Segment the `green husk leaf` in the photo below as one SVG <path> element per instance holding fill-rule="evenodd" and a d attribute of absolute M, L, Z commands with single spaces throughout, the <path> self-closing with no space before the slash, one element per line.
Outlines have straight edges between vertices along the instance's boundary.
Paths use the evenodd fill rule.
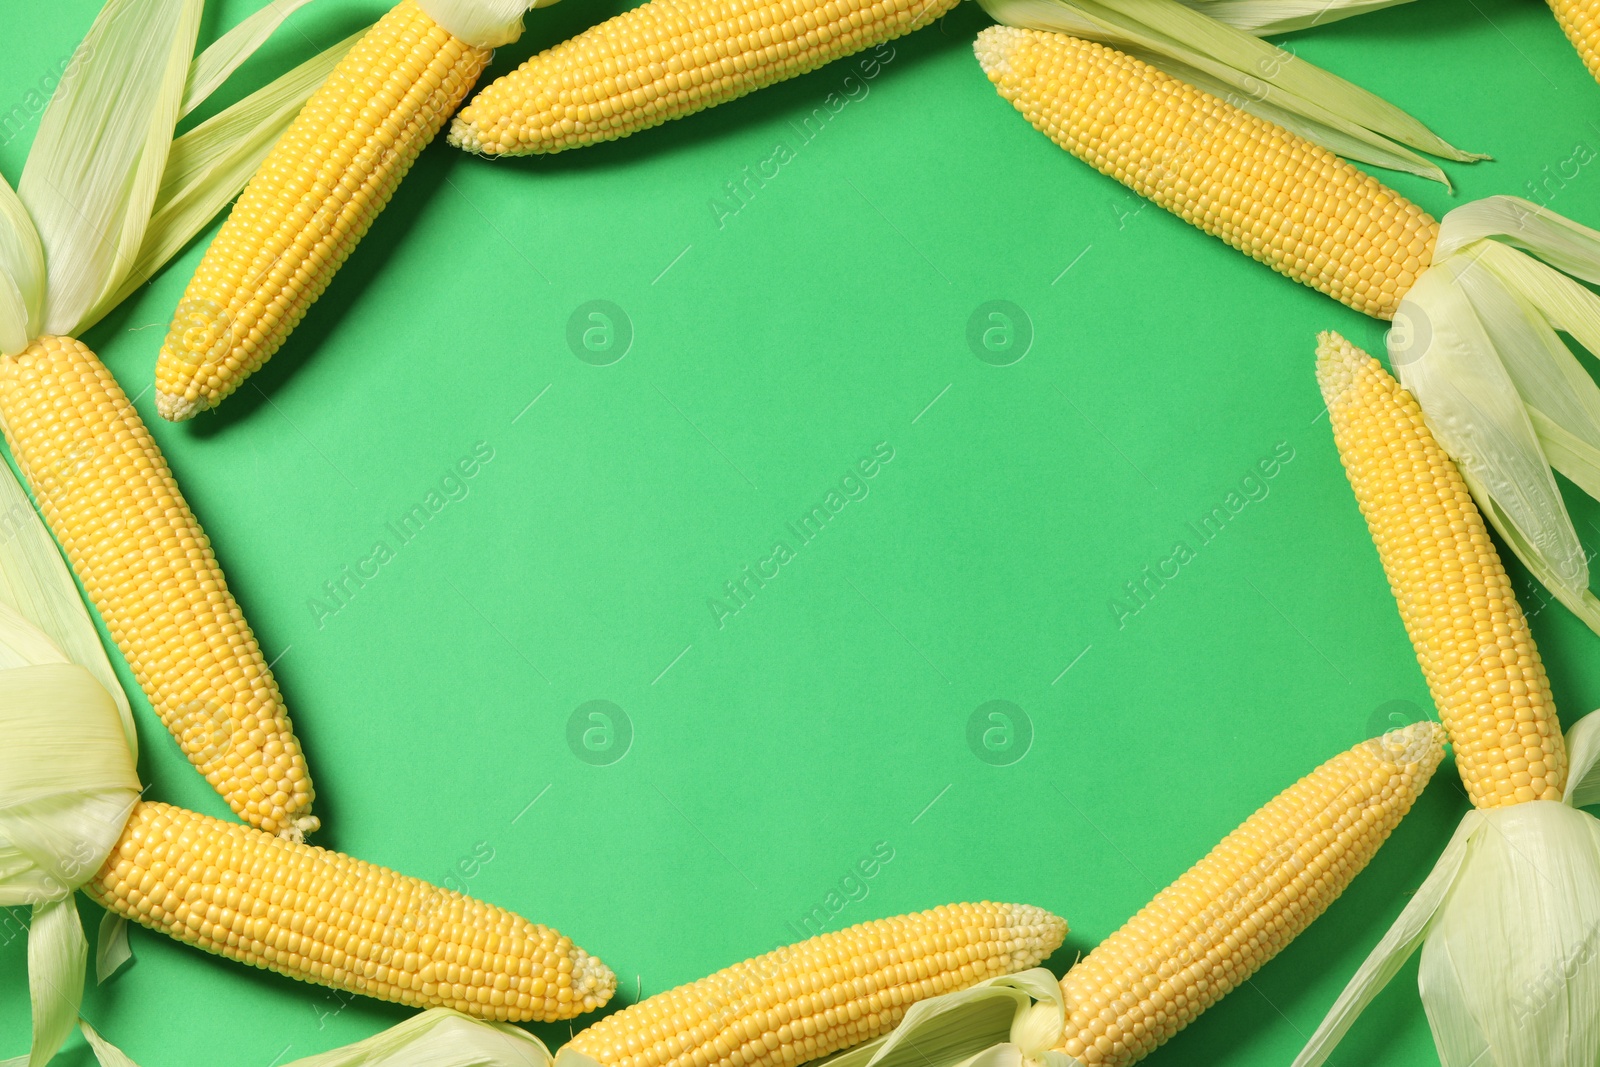
<path fill-rule="evenodd" d="M 117 286 L 137 255 L 164 167 L 199 26 L 201 0 L 108 0 L 84 39 L 84 59 L 61 81 L 44 113 L 17 191 L 41 235 L 48 272 L 42 333 L 73 335 L 86 312 Z"/>
<path fill-rule="evenodd" d="M 25 207 L 8 182 L 0 175 L 0 355 L 13 355 L 22 351 L 36 337 L 41 320 L 44 298 L 45 268 L 42 248 L 37 231 Z"/>
<path fill-rule="evenodd" d="M 77 1018 L 88 948 L 72 894 L 103 865 L 141 791 L 117 710 L 107 691 L 80 665 L 68 663 L 42 632 L 6 606 L 0 609 L 0 642 L 13 652 L 31 648 L 38 663 L 0 670 L 0 766 L 0 906 L 32 905 L 33 914 L 28 937 L 33 1030 L 30 1055 L 21 1062 L 41 1067 L 55 1054 Z"/>
<path fill-rule="evenodd" d="M 956 1067 L 993 1048 L 1010 1042 L 1014 1024 L 1035 1001 L 1053 997 L 1058 1008 L 1062 997 L 1056 980 L 1047 969 L 1036 968 L 1016 974 L 991 979 L 967 989 L 917 1002 L 908 1011 L 898 1026 L 889 1034 L 821 1060 L 818 1067 Z"/>
<path fill-rule="evenodd" d="M 1271 36 L 1330 23 L 1354 16 L 1410 2 L 1412 0 L 1183 0 L 1184 4 L 1256 36 Z"/>
<path fill-rule="evenodd" d="M 1600 602 L 1589 592 L 1589 561 L 1549 469 L 1553 467 L 1589 495 L 1600 498 L 1600 391 L 1558 333 L 1563 331 L 1592 353 L 1600 353 L 1600 298 L 1565 274 L 1600 281 L 1600 234 L 1519 198 L 1495 197 L 1454 210 L 1442 221 L 1434 262 L 1400 304 L 1389 352 L 1401 382 L 1415 395 L 1439 442 L 1458 463 L 1486 517 L 1537 579 L 1596 632 L 1600 632 Z"/>
<path fill-rule="evenodd" d="M 532 8 L 552 5 L 555 0 L 419 0 L 418 5 L 430 18 L 459 39 L 480 48 L 495 48 L 517 41 L 523 30 L 523 14 Z"/>
<path fill-rule="evenodd" d="M 1418 985 L 1444 1067 L 1494 1064 L 1498 1067 L 1590 1067 L 1600 1061 L 1600 820 L 1554 801 L 1536 801 L 1483 811 L 1486 831 L 1477 835 L 1463 868 L 1423 947 Z"/>
<path fill-rule="evenodd" d="M 1291 1067 L 1321 1067 L 1356 1019 L 1391 980 L 1422 943 L 1444 903 L 1458 881 L 1474 841 L 1484 827 L 1481 811 L 1468 812 L 1430 873 L 1385 936 L 1364 961 L 1296 1059 Z"/>
<path fill-rule="evenodd" d="M 1564 802 L 1578 808 L 1600 803 L 1600 712 L 1592 712 L 1578 721 L 1566 734 L 1569 759 L 1569 779 Z"/>
<path fill-rule="evenodd" d="M 190 66 L 180 115 L 187 115 L 202 103 L 279 28 L 286 18 L 307 4 L 311 0 L 269 0 L 265 6 L 241 22 L 206 49 Z"/>
<path fill-rule="evenodd" d="M 1461 276 L 1478 268 L 1469 252 L 1437 262 L 1418 279 L 1397 310 L 1395 320 L 1402 328 L 1390 332 L 1390 358 L 1400 381 L 1418 401 L 1436 438 L 1463 471 L 1481 484 L 1519 533 L 1521 542 L 1532 546 L 1540 557 L 1542 569 L 1557 580 L 1562 590 L 1574 596 L 1587 585 L 1587 562 L 1534 429 L 1511 376 L 1497 350 L 1483 318 L 1492 315 L 1502 322 L 1515 321 L 1518 310 L 1511 297 L 1491 288 L 1480 294 L 1493 302 L 1477 305 L 1461 285 Z"/>
<path fill-rule="evenodd" d="M 9 467 L 0 462 L 0 604 L 41 631 L 44 639 L 64 655 L 64 659 L 85 668 L 105 690 L 116 707 L 129 751 L 137 757 L 137 742 L 131 711 L 74 579 L 41 518 Z M 20 629 L 13 625 L 10 630 L 14 635 Z"/>
<path fill-rule="evenodd" d="M 244 187 L 303 106 L 363 33 L 357 33 L 310 59 L 173 141 L 140 253 L 120 285 L 85 315 L 82 328 L 87 328 L 139 288 L 187 245 Z"/>
<path fill-rule="evenodd" d="M 1482 514 L 1513 553 L 1542 585 L 1563 605 L 1596 633 L 1600 633 L 1600 601 L 1588 589 L 1572 590 L 1563 584 L 1555 573 L 1488 492 L 1487 488 L 1463 467 L 1461 473 Z"/>
<path fill-rule="evenodd" d="M 1448 183 L 1441 169 L 1411 149 L 1462 162 L 1488 158 L 1456 149 L 1410 115 L 1377 96 L 1178 0 L 979 0 L 995 20 L 1010 25 L 1065 33 L 1115 46 L 1181 79 L 1198 71 L 1209 80 L 1203 88 L 1260 117 L 1282 124 L 1285 115 L 1296 116 L 1295 131 L 1341 154 Z"/>
<path fill-rule="evenodd" d="M 480 1021 L 445 1008 L 431 1008 L 372 1037 L 338 1049 L 294 1061 L 282 1067 L 548 1067 L 551 1061 L 549 1051 L 538 1039 L 508 1024 Z M 138 1067 L 133 1061 L 99 1035 L 86 1021 L 79 1023 L 101 1067 Z"/>
<path fill-rule="evenodd" d="M 97 938 L 96 963 L 96 984 L 104 983 L 133 958 L 128 938 L 127 919 L 108 911 L 103 914 Z"/>

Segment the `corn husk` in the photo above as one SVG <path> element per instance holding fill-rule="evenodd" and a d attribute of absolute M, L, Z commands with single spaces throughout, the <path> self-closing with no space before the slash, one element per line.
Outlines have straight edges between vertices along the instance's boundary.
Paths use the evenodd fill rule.
<path fill-rule="evenodd" d="M 192 60 L 203 0 L 109 0 L 93 24 L 76 59 L 50 99 L 15 193 L 0 177 L 0 354 L 16 354 L 39 335 L 78 335 L 148 280 L 238 194 L 294 115 L 356 39 L 340 43 L 174 140 L 175 123 L 209 96 L 304 0 L 282 0 L 250 18 Z"/>
<path fill-rule="evenodd" d="M 9 1067 L 43 1067 L 59 1048 L 78 1017 L 88 950 L 73 892 L 95 874 L 115 844 L 140 791 L 118 704 L 87 667 L 73 662 L 46 635 L 11 606 L 0 604 L 0 734 L 6 741 L 0 748 L 0 906 L 31 906 L 28 937 L 29 980 L 33 1033 L 29 1054 L 7 1062 Z"/>
<path fill-rule="evenodd" d="M 1370 954 L 1294 1063 L 1294 1067 L 1322 1065 L 1357 1017 L 1420 946 L 1419 988 L 1443 1067 L 1593 1067 L 1600 1059 L 1600 820 L 1572 805 L 1575 801 L 1600 798 L 1600 714 L 1588 715 L 1568 733 L 1572 784 L 1564 801 L 1539 801 L 1468 812 L 1435 867 L 1380 944 Z"/>
<path fill-rule="evenodd" d="M 1185 4 L 1212 17 L 1258 36 L 1269 36 L 1323 25 L 1351 17 L 1411 2 L 1411 0 L 1182 0 Z"/>
<path fill-rule="evenodd" d="M 1110 45 L 1196 87 L 1347 158 L 1449 184 L 1443 171 L 1419 152 L 1465 163 L 1489 157 L 1456 149 L 1409 114 L 1369 92 L 1254 36 L 1252 32 L 1213 17 L 1224 0 L 1115 0 L 979 0 L 986 11 L 999 22 L 1018 27 L 1057 32 Z"/>
<path fill-rule="evenodd" d="M 523 31 L 523 15 L 529 10 L 553 5 L 558 0 L 418 0 L 418 5 L 430 18 L 459 39 L 480 48 L 496 48 L 516 41 Z"/>
<path fill-rule="evenodd" d="M 1574 280 L 1600 281 L 1600 234 L 1520 198 L 1497 196 L 1460 207 L 1443 218 L 1433 262 L 1401 302 L 1387 343 L 1398 380 L 1416 397 L 1436 438 L 1457 463 L 1483 513 L 1522 562 L 1555 597 L 1600 634 L 1600 602 L 1589 590 L 1588 556 L 1577 535 L 1551 470 L 1558 471 L 1587 493 L 1600 499 L 1600 391 L 1556 331 L 1565 332 L 1591 353 L 1600 353 L 1600 298 Z"/>
<path fill-rule="evenodd" d="M 434 1007 L 371 1037 L 341 1048 L 288 1063 L 282 1067 L 549 1067 L 551 1056 L 540 1040 L 508 1024 L 480 1021 L 448 1009 Z M 101 1067 L 139 1067 L 136 1063 L 83 1022 L 82 1030 Z"/>
<path fill-rule="evenodd" d="M 987 980 L 967 989 L 912 1004 L 898 1026 L 888 1034 L 816 1062 L 816 1067 L 1067 1067 L 1068 1058 L 1053 1047 L 1060 1043 L 1066 1010 L 1058 980 L 1044 967 Z"/>

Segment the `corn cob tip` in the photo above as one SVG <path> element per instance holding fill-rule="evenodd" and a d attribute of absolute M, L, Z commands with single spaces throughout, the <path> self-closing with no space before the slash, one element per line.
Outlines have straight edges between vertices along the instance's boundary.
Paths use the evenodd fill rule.
<path fill-rule="evenodd" d="M 279 832 L 277 836 L 296 844 L 304 844 L 307 836 L 317 831 L 320 827 L 320 818 L 306 813 L 294 819 L 292 823 L 283 827 Z"/>
<path fill-rule="evenodd" d="M 1442 725 L 1432 721 L 1424 721 L 1390 731 L 1365 743 L 1370 751 L 1382 761 L 1396 766 L 1412 768 L 1426 778 L 1430 777 L 1443 758 L 1447 735 Z"/>
<path fill-rule="evenodd" d="M 1346 395 L 1363 361 L 1373 359 L 1335 331 L 1321 331 L 1318 335 L 1316 371 L 1319 388 L 1326 404 L 1331 408 L 1340 397 Z"/>
<path fill-rule="evenodd" d="M 573 956 L 572 986 L 575 997 L 582 997 L 576 1014 L 586 1013 L 597 1009 L 609 1002 L 616 990 L 617 980 L 614 972 L 601 961 L 575 945 L 572 950 Z"/>
<path fill-rule="evenodd" d="M 986 28 L 977 35 L 973 46 L 975 55 L 986 76 L 992 81 L 996 81 L 1009 72 L 1009 59 L 1014 47 L 1027 31 L 1014 27 L 998 24 Z"/>
<path fill-rule="evenodd" d="M 172 422 L 180 422 L 188 420 L 198 413 L 200 408 L 196 402 L 179 395 L 160 392 L 156 393 L 156 409 L 162 419 Z"/>
<path fill-rule="evenodd" d="M 446 138 L 448 144 L 461 150 L 480 155 L 489 156 L 500 154 L 496 146 L 485 146 L 477 126 L 459 112 L 453 119 Z"/>

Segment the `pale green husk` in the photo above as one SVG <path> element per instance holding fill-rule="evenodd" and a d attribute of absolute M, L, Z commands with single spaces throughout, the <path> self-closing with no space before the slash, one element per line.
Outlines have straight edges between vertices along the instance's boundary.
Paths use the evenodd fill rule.
<path fill-rule="evenodd" d="M 1407 3 L 1412 0 L 1182 0 L 1185 4 L 1231 25 L 1259 36 L 1269 36 L 1322 25 L 1350 17 Z"/>
<path fill-rule="evenodd" d="M 915 1003 L 892 1033 L 817 1062 L 817 1067 L 1066 1067 L 1074 1061 L 1053 1047 L 1061 1043 L 1066 1011 L 1058 980 L 1046 968 L 1035 968 L 988 980 L 970 988 Z"/>
<path fill-rule="evenodd" d="M 417 0 L 419 6 L 428 17 L 459 39 L 480 48 L 494 48 L 516 41 L 523 31 L 523 16 L 530 8 L 554 4 L 555 0 L 424 0 Z"/>
<path fill-rule="evenodd" d="M 48 104 L 15 194 L 0 177 L 0 355 L 16 354 L 39 335 L 78 335 L 147 281 L 238 194 L 294 115 L 357 38 L 341 42 L 174 140 L 176 121 L 206 98 L 303 0 L 280 0 L 248 19 L 191 62 L 203 0 L 108 0 Z"/>
<path fill-rule="evenodd" d="M 1537 801 L 1468 813 L 1433 870 L 1383 940 L 1367 958 L 1293 1065 L 1315 1067 L 1325 1062 L 1352 1023 L 1418 947 L 1422 948 L 1419 988 L 1443 1067 L 1593 1067 L 1600 1059 L 1600 820 L 1572 805 L 1587 798 L 1600 799 L 1600 711 L 1585 717 L 1568 735 L 1571 783 L 1565 802 Z"/>
<path fill-rule="evenodd" d="M 1600 353 L 1600 298 L 1568 276 L 1600 282 L 1600 234 L 1519 198 L 1499 196 L 1462 206 L 1443 218 L 1432 265 L 1400 302 L 1388 340 L 1390 360 L 1400 381 L 1416 397 L 1437 440 L 1458 464 L 1483 513 L 1512 550 L 1555 597 L 1600 634 L 1600 601 L 1589 590 L 1588 554 L 1580 542 L 1551 471 L 1552 467 L 1593 497 L 1600 497 L 1600 391 L 1556 331 L 1565 332 L 1591 353 Z"/>
<path fill-rule="evenodd" d="M 540 1040 L 510 1025 L 480 1021 L 448 1009 L 434 1007 L 371 1037 L 341 1048 L 288 1063 L 281 1067 L 548 1067 L 551 1055 Z M 102 1067 L 139 1067 L 132 1059 L 107 1042 L 84 1021 L 82 1030 Z"/>
<path fill-rule="evenodd" d="M 1006 25 L 1057 32 L 1110 45 L 1344 157 L 1450 184 L 1441 169 L 1418 152 L 1456 161 L 1475 161 L 1489 157 L 1461 151 L 1431 132 L 1424 124 L 1383 99 L 1256 37 L 1250 32 L 1213 17 L 1225 0 L 1030 0 L 978 0 L 991 17 Z M 1301 8 L 1285 9 L 1286 18 Z"/>

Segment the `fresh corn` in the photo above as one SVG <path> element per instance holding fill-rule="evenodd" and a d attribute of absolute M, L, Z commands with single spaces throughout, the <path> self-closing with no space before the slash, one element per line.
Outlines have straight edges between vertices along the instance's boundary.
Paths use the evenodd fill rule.
<path fill-rule="evenodd" d="M 1419 723 L 1358 745 L 1327 762 L 1264 806 L 1065 975 L 1061 982 L 1067 1016 L 1063 1050 L 1085 1067 L 1124 1067 L 1144 1058 L 1273 957 L 1329 906 L 1366 865 L 1412 805 L 1443 758 L 1443 731 L 1434 723 Z"/>
<path fill-rule="evenodd" d="M 770 952 L 635 1004 L 590 1026 L 562 1048 L 556 1059 L 564 1067 L 791 1067 L 882 1035 L 893 1029 L 913 1003 L 1037 965 L 1061 945 L 1067 931 L 1065 921 L 1035 906 L 987 903 L 950 905 L 915 914 L 860 924 Z"/>
<path fill-rule="evenodd" d="M 1449 734 L 1460 773 L 1473 804 L 1481 808 L 1561 798 L 1566 784 L 1567 755 L 1544 667 L 1496 550 L 1457 467 L 1435 441 L 1415 400 L 1373 359 L 1337 334 L 1324 332 L 1319 339 L 1317 372 L 1339 452 L 1441 718 Z"/>
<path fill-rule="evenodd" d="M 376 219 L 416 158 L 471 89 L 493 54 L 450 35 L 410 0 L 404 0 L 375 24 L 307 103 L 249 183 L 190 281 L 161 349 L 156 370 L 156 408 L 163 418 L 179 422 L 218 404 L 278 350 Z"/>
<path fill-rule="evenodd" d="M 923 27 L 953 8 L 957 0 L 650 0 L 536 56 L 483 89 L 455 118 L 448 139 L 455 146 L 487 156 L 550 153 L 618 138 L 720 104 Z"/>
<path fill-rule="evenodd" d="M 1600 0 L 1547 0 L 1560 25 L 1592 76 L 1600 81 Z"/>
<path fill-rule="evenodd" d="M 184 500 L 157 445 L 117 382 L 89 349 L 74 339 L 45 337 L 14 357 L 0 357 L 0 418 L 8 444 L 49 525 L 157 714 L 191 761 L 239 815 L 266 832 L 298 838 L 318 825 L 311 813 L 313 791 L 302 753 L 268 665 L 224 578 L 205 535 Z"/>
<path fill-rule="evenodd" d="M 1005 99 L 1061 147 L 1155 203 L 1285 275 L 1376 318 L 1391 319 L 1400 299 L 1430 263 L 1439 225 L 1428 213 L 1326 150 L 1116 50 L 1056 33 L 994 25 L 979 33 L 974 50 L 983 69 Z"/>
<path fill-rule="evenodd" d="M 159 803 L 140 801 L 99 874 L 85 888 L 90 897 L 114 913 L 212 953 L 301 980 L 416 1007 L 446 1007 L 482 1018 L 516 1022 L 567 1019 L 604 1005 L 616 988 L 613 972 L 562 935 L 505 910 L 350 857 Z"/>

